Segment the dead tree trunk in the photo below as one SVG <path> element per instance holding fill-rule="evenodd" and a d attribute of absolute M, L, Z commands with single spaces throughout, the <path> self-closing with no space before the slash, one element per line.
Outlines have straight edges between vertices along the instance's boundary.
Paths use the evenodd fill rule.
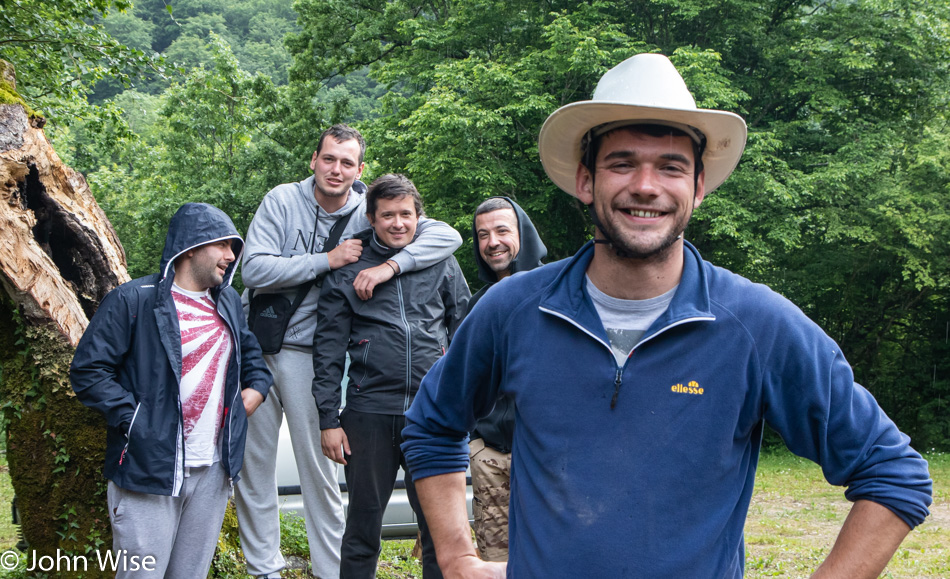
<path fill-rule="evenodd" d="M 74 349 L 97 305 L 109 290 L 129 279 L 125 265 L 125 255 L 113 228 L 94 199 L 83 176 L 64 165 L 45 137 L 42 118 L 32 117 L 21 104 L 0 104 L 0 282 L 6 295 L 0 295 L 0 404 L 7 422 L 6 443 L 11 478 L 17 497 L 24 536 L 38 555 L 56 555 L 57 550 L 83 556 L 111 544 L 105 497 L 106 482 L 101 475 L 105 429 L 102 418 L 76 401 L 68 382 L 68 368 Z M 4 88 L 16 90 L 11 77 L 4 74 Z M 90 576 L 99 567 L 89 564 Z"/>

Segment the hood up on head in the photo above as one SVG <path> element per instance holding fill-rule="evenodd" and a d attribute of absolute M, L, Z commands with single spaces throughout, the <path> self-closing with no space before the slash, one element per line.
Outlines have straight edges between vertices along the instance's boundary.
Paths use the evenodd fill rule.
<path fill-rule="evenodd" d="M 161 279 L 164 281 L 172 271 L 175 259 L 187 251 L 209 243 L 225 239 L 232 239 L 232 250 L 236 258 L 228 267 L 223 283 L 212 291 L 218 291 L 230 285 L 244 250 L 244 242 L 230 218 L 221 210 L 211 205 L 203 203 L 186 203 L 180 207 L 170 221 L 160 265 Z"/>
<path fill-rule="evenodd" d="M 517 219 L 520 239 L 520 249 L 518 254 L 509 266 L 512 274 L 522 271 L 528 271 L 542 265 L 541 261 L 547 254 L 547 250 L 531 220 L 519 205 L 507 196 L 497 196 L 493 198 L 503 199 L 509 203 L 514 211 Z M 480 280 L 492 285 L 498 281 L 496 274 L 488 265 L 481 256 L 478 247 L 478 240 L 474 217 L 473 216 L 472 231 L 475 258 L 478 268 L 478 276 Z"/>

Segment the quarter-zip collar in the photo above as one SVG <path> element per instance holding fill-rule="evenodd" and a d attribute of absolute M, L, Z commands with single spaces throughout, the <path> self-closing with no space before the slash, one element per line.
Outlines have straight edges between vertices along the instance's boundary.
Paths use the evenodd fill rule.
<path fill-rule="evenodd" d="M 594 242 L 588 242 L 571 260 L 549 287 L 539 304 L 541 310 L 568 320 L 589 335 L 609 346 L 609 338 L 586 288 L 585 275 L 594 254 Z M 667 329 L 684 323 L 716 320 L 711 308 L 706 274 L 701 257 L 695 247 L 684 241 L 684 266 L 679 286 L 668 308 L 647 330 L 637 346 L 653 338 Z"/>

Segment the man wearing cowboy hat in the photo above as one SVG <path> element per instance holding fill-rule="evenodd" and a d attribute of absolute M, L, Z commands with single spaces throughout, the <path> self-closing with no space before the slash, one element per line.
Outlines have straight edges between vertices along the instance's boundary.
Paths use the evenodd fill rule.
<path fill-rule="evenodd" d="M 508 577 L 741 577 L 744 571 L 743 531 L 765 422 L 779 432 L 792 452 L 819 462 L 829 483 L 846 486 L 845 496 L 855 503 L 836 543 L 815 577 L 877 577 L 908 531 L 926 518 L 933 488 L 926 463 L 863 387 L 857 385 L 839 347 L 795 306 L 767 288 L 706 262 L 682 236 L 694 208 L 729 176 L 739 159 L 747 136 L 743 120 L 730 112 L 697 109 L 682 78 L 665 56 L 647 54 L 634 56 L 605 74 L 591 99 L 555 110 L 540 132 L 539 153 L 548 175 L 561 188 L 589 206 L 596 228 L 595 239 L 570 258 L 502 281 L 474 308 L 457 332 L 450 352 L 430 370 L 408 415 L 403 447 L 436 543 L 440 566 L 447 577 L 499 577 L 504 564 L 480 562 L 472 548 L 464 505 L 465 436 L 477 417 L 487 414 L 501 392 L 512 398 L 516 408 L 510 510 Z"/>

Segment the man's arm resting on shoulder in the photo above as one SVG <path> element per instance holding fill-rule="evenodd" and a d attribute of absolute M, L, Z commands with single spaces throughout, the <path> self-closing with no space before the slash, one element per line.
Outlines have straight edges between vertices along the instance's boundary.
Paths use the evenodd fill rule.
<path fill-rule="evenodd" d="M 466 480 L 464 472 L 454 472 L 415 480 L 416 491 L 435 545 L 439 565 L 446 579 L 477 579 L 504 578 L 506 573 L 506 563 L 483 562 L 476 553 L 473 545 L 466 507 Z"/>
<path fill-rule="evenodd" d="M 454 253 L 461 244 L 461 235 L 445 222 L 424 218 L 419 221 L 417 238 L 388 261 L 389 265 L 385 263 L 361 271 L 353 282 L 359 298 L 365 300 L 370 298 L 376 285 L 389 280 L 399 273 L 423 269 L 441 261 Z"/>
<path fill-rule="evenodd" d="M 246 254 L 242 268 L 242 277 L 246 287 L 276 289 L 293 287 L 314 279 L 320 274 L 356 261 L 363 249 L 359 241 L 346 240 L 327 253 L 303 253 L 285 257 L 281 254 L 288 237 L 302 235 L 301 232 L 288 230 L 283 210 L 273 196 L 268 195 L 264 198 L 248 230 Z M 310 240 L 297 239 L 305 249 Z"/>
<path fill-rule="evenodd" d="M 452 255 L 461 245 L 461 236 L 455 229 L 443 222 L 426 218 L 421 218 L 418 224 L 418 235 L 412 242 L 391 258 L 397 265 L 400 272 L 417 271 L 435 264 Z"/>
<path fill-rule="evenodd" d="M 829 555 L 812 576 L 815 579 L 848 579 L 877 578 L 886 566 L 907 534 L 911 529 L 905 522 L 886 507 L 868 500 L 859 500 L 854 503 Z"/>

